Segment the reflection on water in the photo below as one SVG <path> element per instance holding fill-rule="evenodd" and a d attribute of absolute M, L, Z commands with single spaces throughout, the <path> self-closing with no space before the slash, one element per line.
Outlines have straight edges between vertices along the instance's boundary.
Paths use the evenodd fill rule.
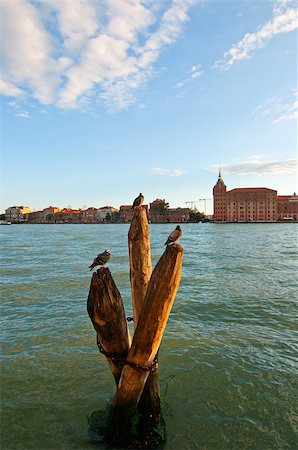
<path fill-rule="evenodd" d="M 183 272 L 181 283 L 169 320 L 159 354 L 161 391 L 168 436 L 164 449 L 255 449 L 296 449 L 297 445 L 295 433 L 297 374 L 296 296 L 297 286 L 297 224 L 236 225 L 184 224 L 180 243 L 184 248 Z M 15 225 L 1 228 L 2 287 L 1 322 L 2 353 L 1 380 L 2 420 L 1 441 L 3 449 L 93 449 L 95 444 L 88 434 L 88 419 L 94 411 L 105 410 L 115 391 L 114 382 L 104 357 L 97 352 L 94 329 L 85 310 L 90 280 L 89 264 L 100 251 L 109 248 L 112 254 L 109 266 L 123 298 L 127 317 L 131 314 L 127 237 L 128 225 Z M 150 228 L 153 266 L 164 251 L 163 244 L 174 225 L 151 225 Z"/>

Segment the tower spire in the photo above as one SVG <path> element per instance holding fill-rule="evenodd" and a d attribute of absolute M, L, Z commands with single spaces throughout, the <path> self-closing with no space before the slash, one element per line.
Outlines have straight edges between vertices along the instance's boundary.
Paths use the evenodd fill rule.
<path fill-rule="evenodd" d="M 219 173 L 217 183 L 219 182 L 223 184 L 224 186 L 225 184 L 223 180 L 221 172 L 221 164 L 219 167 Z"/>

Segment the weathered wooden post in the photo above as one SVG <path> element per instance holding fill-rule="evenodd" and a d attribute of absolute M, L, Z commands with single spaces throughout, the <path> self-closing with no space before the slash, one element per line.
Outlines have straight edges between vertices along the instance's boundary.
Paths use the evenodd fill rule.
<path fill-rule="evenodd" d="M 152 272 L 151 254 L 150 247 L 150 236 L 146 208 L 136 208 L 130 227 L 128 235 L 128 240 L 130 267 L 130 278 L 132 294 L 132 298 L 134 325 L 136 329 L 143 305 Z M 148 432 L 151 433 L 155 426 L 160 423 L 161 415 L 160 388 L 158 378 L 158 364 L 155 364 L 149 375 L 142 394 L 139 404 L 139 434 L 145 436 Z"/>
<path fill-rule="evenodd" d="M 97 333 L 97 344 L 99 349 L 107 358 L 108 362 L 117 384 L 118 384 L 123 366 L 127 356 L 130 346 L 131 340 L 124 310 L 122 299 L 113 279 L 110 271 L 107 267 L 103 267 L 93 273 L 87 302 L 87 308 L 89 316 Z"/>
<path fill-rule="evenodd" d="M 110 414 L 110 420 L 107 426 L 107 436 L 111 443 L 119 444 L 119 438 L 121 438 L 124 445 L 131 439 L 131 431 L 133 427 L 134 415 L 146 382 L 150 372 L 155 363 L 155 359 L 179 285 L 182 271 L 182 261 L 183 249 L 178 244 L 167 247 L 152 273 L 136 329 L 133 338 L 132 344 L 128 354 L 127 361 L 123 368 L 116 393 L 114 397 Z"/>
<path fill-rule="evenodd" d="M 130 278 L 132 293 L 132 299 L 134 323 L 135 327 L 136 327 L 141 311 L 152 272 L 150 245 L 150 236 L 146 211 L 144 207 L 143 209 L 136 209 L 128 233 L 129 258 L 130 262 Z"/>

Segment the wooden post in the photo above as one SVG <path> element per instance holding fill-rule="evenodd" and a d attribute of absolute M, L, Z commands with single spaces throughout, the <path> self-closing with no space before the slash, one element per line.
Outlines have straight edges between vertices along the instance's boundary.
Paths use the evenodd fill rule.
<path fill-rule="evenodd" d="M 130 267 L 130 280 L 131 284 L 134 325 L 136 330 L 152 272 L 152 268 L 150 246 L 150 234 L 148 224 L 147 214 L 145 208 L 136 209 L 131 223 L 128 235 L 128 240 Z M 161 415 L 160 388 L 158 378 L 158 368 L 157 363 L 151 372 L 150 372 L 139 403 L 139 431 L 140 435 L 146 435 L 152 431 L 156 425 L 160 423 Z"/>
<path fill-rule="evenodd" d="M 87 303 L 87 308 L 89 316 L 97 333 L 97 343 L 100 351 L 105 354 L 116 382 L 118 384 L 123 366 L 129 350 L 131 341 L 123 304 L 121 296 L 116 286 L 109 269 L 105 267 L 101 267 L 97 272 L 93 273 Z"/>
<path fill-rule="evenodd" d="M 156 266 L 151 277 L 140 316 L 126 363 L 123 368 L 116 393 L 112 404 L 117 407 L 136 407 L 138 403 L 155 357 L 161 342 L 162 338 L 170 312 L 179 286 L 182 269 L 182 259 L 183 251 L 182 247 L 177 244 L 168 246 Z"/>
<path fill-rule="evenodd" d="M 131 223 L 128 235 L 129 258 L 130 262 L 130 278 L 132 293 L 132 299 L 134 323 L 136 329 L 136 327 L 143 304 L 152 272 L 151 256 L 150 249 L 150 236 L 146 211 L 145 208 L 140 209 L 136 209 Z"/>

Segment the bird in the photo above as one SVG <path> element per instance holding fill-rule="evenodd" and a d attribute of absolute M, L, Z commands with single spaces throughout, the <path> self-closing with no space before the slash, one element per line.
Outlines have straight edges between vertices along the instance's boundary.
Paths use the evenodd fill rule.
<path fill-rule="evenodd" d="M 139 208 L 144 201 L 144 197 L 142 193 L 140 193 L 138 197 L 136 197 L 133 203 L 132 207 L 133 211 L 135 208 Z"/>
<path fill-rule="evenodd" d="M 178 239 L 182 236 L 182 231 L 179 225 L 177 225 L 177 227 L 172 231 L 168 237 L 168 238 L 164 245 L 171 245 L 175 244 Z"/>
<path fill-rule="evenodd" d="M 98 254 L 96 258 L 95 258 L 90 266 L 89 265 L 90 271 L 95 267 L 99 265 L 102 266 L 103 266 L 109 261 L 110 257 L 110 252 L 107 248 L 103 253 Z"/>

